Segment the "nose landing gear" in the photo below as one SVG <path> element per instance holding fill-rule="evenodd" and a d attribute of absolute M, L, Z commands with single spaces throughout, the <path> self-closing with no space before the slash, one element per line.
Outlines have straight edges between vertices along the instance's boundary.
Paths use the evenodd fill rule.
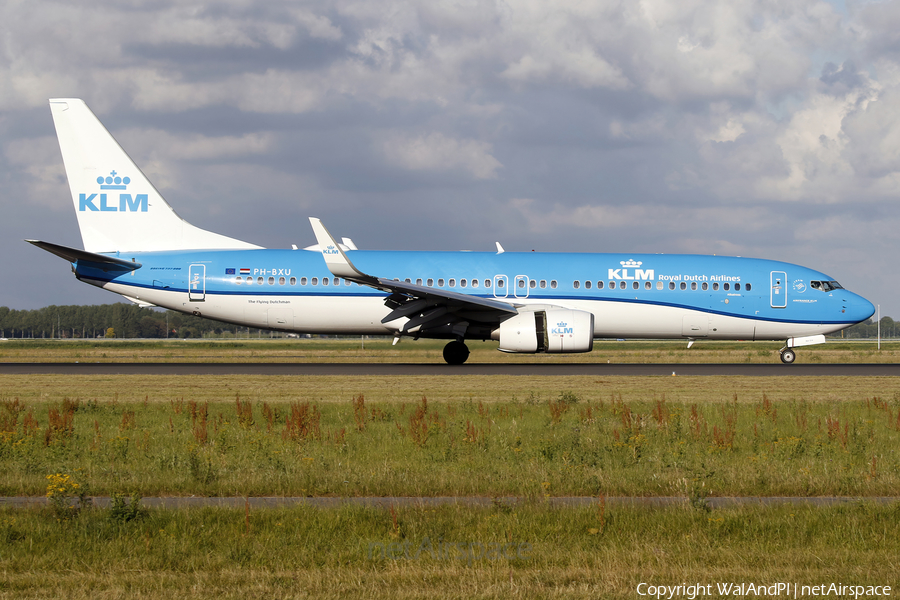
<path fill-rule="evenodd" d="M 780 357 L 781 361 L 785 364 L 790 364 L 794 362 L 796 358 L 796 355 L 794 350 L 790 348 L 783 348 L 780 352 Z"/>
<path fill-rule="evenodd" d="M 463 341 L 451 341 L 443 348 L 443 358 L 448 364 L 455 365 L 460 365 L 466 362 L 469 355 L 469 350 Z"/>

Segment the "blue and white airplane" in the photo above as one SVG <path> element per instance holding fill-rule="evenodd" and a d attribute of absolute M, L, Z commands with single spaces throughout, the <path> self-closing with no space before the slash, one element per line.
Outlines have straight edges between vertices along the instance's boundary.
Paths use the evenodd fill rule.
<path fill-rule="evenodd" d="M 826 335 L 872 317 L 875 308 L 869 301 L 842 288 L 831 276 L 805 267 L 773 260 L 695 255 L 504 252 L 498 242 L 496 252 L 359 251 L 347 238 L 339 244 L 318 218 L 309 218 L 318 244 L 302 250 L 267 249 L 195 227 L 177 215 L 81 99 L 51 99 L 50 104 L 85 250 L 34 240 L 27 241 L 70 262 L 77 279 L 121 295 L 142 306 L 155 306 L 254 328 L 312 334 L 383 335 L 450 340 L 442 353 L 449 364 L 462 364 L 469 356 L 465 340 L 496 340 L 501 351 L 516 353 L 571 353 L 591 351 L 595 338 L 638 338 L 698 340 L 785 340 L 779 355 L 785 364 L 795 361 L 795 347 L 823 343 Z"/>

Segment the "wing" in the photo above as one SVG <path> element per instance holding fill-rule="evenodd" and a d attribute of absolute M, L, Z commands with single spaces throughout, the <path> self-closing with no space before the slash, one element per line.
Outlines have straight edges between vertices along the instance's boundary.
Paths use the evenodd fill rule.
<path fill-rule="evenodd" d="M 392 311 L 381 320 L 385 325 L 402 318 L 408 318 L 407 322 L 397 326 L 398 333 L 464 336 L 468 333 L 473 337 L 488 337 L 491 330 L 501 322 L 517 314 L 517 308 L 505 302 L 373 276 L 362 272 L 350 261 L 342 248 L 324 226 L 318 218 L 309 218 L 327 267 L 334 276 L 386 292 L 385 305 Z"/>

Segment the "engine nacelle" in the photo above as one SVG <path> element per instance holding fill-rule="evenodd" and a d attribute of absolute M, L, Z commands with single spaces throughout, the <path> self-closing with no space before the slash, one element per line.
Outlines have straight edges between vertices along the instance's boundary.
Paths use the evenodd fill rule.
<path fill-rule="evenodd" d="M 499 340 L 499 349 L 504 352 L 519 353 L 566 353 L 589 352 L 593 348 L 594 314 L 584 311 L 561 309 L 549 309 L 521 313 L 501 323 L 499 329 L 494 331 L 492 337 Z"/>

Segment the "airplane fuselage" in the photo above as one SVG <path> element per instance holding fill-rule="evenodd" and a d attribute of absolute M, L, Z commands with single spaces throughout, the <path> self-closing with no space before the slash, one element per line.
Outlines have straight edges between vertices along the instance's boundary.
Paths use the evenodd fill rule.
<path fill-rule="evenodd" d="M 49 100 L 84 250 L 38 240 L 27 241 L 70 262 L 78 278 L 148 306 L 157 306 L 254 328 L 318 334 L 371 334 L 448 339 L 442 355 L 449 364 L 464 364 L 469 354 L 465 340 L 497 340 L 500 351 L 515 353 L 589 353 L 596 337 L 785 340 L 780 359 L 787 364 L 795 360 L 794 347 L 825 342 L 825 335 L 871 317 L 874 306 L 822 273 L 793 264 L 767 260 L 714 256 L 504 252 L 498 243 L 498 253 L 362 251 L 349 240 L 341 245 L 317 217 L 308 217 L 317 245 L 306 250 L 274 250 L 196 227 L 181 219 L 81 99 L 59 98 Z"/>
<path fill-rule="evenodd" d="M 516 306 L 553 305 L 594 314 L 593 337 L 725 339 L 772 340 L 831 333 L 871 316 L 872 303 L 834 284 L 831 276 L 791 263 L 758 259 L 693 255 L 597 254 L 359 251 L 349 253 L 358 269 L 398 281 L 497 300 Z M 332 276 L 318 252 L 262 249 L 115 253 L 116 257 L 142 264 L 139 269 L 125 273 L 75 265 L 79 279 L 145 303 L 250 327 L 303 333 L 389 335 L 397 331 L 401 321 L 382 323 L 391 310 L 383 304 L 387 293 Z M 479 327 L 476 314 L 466 337 L 490 339 L 496 327 Z M 432 330 L 421 337 L 454 338 L 451 331 Z"/>

